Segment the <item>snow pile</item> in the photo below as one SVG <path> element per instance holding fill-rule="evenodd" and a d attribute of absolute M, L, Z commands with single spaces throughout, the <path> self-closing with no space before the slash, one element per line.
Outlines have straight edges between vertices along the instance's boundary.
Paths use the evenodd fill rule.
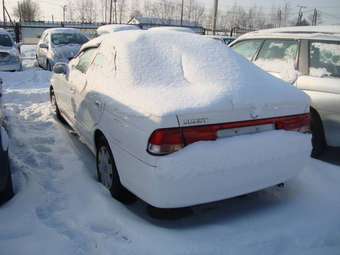
<path fill-rule="evenodd" d="M 197 34 L 163 31 L 153 31 L 125 31 L 104 36 L 100 49 L 101 55 L 105 60 L 105 66 L 111 67 L 109 71 L 101 66 L 102 59 L 98 60 L 99 64 L 94 59 L 94 66 L 88 70 L 88 83 L 98 85 L 98 89 L 102 89 L 116 100 L 121 103 L 140 113 L 149 113 L 161 116 L 165 114 L 176 112 L 185 112 L 194 108 L 206 111 L 230 109 L 230 103 L 236 108 L 252 105 L 261 106 L 269 104 L 297 104 L 308 105 L 308 99 L 305 94 L 266 73 L 248 62 L 223 44 Z M 86 47 L 99 41 L 89 42 Z"/>

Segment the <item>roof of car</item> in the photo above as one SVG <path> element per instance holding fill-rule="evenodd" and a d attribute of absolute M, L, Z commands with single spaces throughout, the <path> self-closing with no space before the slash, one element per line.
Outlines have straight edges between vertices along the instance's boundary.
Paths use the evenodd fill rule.
<path fill-rule="evenodd" d="M 0 33 L 3 34 L 8 34 L 10 33 L 6 30 L 2 28 L 0 28 Z"/>
<path fill-rule="evenodd" d="M 54 33 L 80 33 L 80 30 L 75 28 L 49 28 L 51 29 L 46 29 L 45 32 Z"/>
<path fill-rule="evenodd" d="M 287 27 L 270 29 L 260 30 L 248 33 L 243 35 L 238 38 L 238 40 L 242 39 L 257 38 L 264 38 L 268 37 L 275 38 L 283 38 L 306 39 L 330 40 L 340 40 L 340 25 L 334 25 L 332 26 L 303 26 Z"/>
<path fill-rule="evenodd" d="M 134 25 L 127 24 L 129 25 L 123 24 L 107 24 L 109 25 L 105 25 L 98 27 L 97 32 L 100 35 L 106 33 L 116 32 L 128 30 L 140 30 L 140 29 L 138 26 Z"/>

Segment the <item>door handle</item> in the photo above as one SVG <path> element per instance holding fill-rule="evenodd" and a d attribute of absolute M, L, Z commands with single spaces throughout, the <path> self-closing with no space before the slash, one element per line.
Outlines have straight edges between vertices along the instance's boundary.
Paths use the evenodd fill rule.
<path fill-rule="evenodd" d="M 70 88 L 71 93 L 75 94 L 76 91 L 75 88 L 71 87 Z"/>

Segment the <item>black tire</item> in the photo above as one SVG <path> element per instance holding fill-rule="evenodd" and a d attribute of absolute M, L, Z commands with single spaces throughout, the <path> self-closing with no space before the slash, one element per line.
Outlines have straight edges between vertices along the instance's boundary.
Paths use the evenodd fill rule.
<path fill-rule="evenodd" d="M 64 118 L 62 116 L 58 107 L 57 101 L 53 90 L 52 88 L 50 91 L 50 101 L 53 111 L 55 114 L 58 120 L 61 120 L 59 121 L 64 122 Z"/>
<path fill-rule="evenodd" d="M 49 71 L 52 71 L 52 67 L 48 59 L 46 65 L 47 68 L 45 68 Z"/>
<path fill-rule="evenodd" d="M 14 194 L 13 189 L 11 174 L 9 172 L 8 178 L 6 184 L 5 190 L 0 193 L 0 205 L 6 202 L 12 198 Z"/>
<path fill-rule="evenodd" d="M 130 192 L 121 184 L 120 179 L 115 163 L 112 152 L 108 143 L 105 137 L 101 136 L 96 143 L 97 150 L 96 151 L 96 157 L 97 177 L 99 182 L 103 183 L 102 180 L 101 174 L 99 170 L 99 152 L 102 148 L 106 150 L 109 154 L 110 159 L 112 168 L 112 182 L 111 187 L 108 187 L 109 190 L 113 198 L 114 198 L 124 204 L 130 204 L 136 201 L 136 197 Z"/>
<path fill-rule="evenodd" d="M 321 119 L 319 115 L 316 111 L 312 109 L 311 112 L 311 123 L 312 139 L 312 143 L 313 147 L 311 155 L 313 157 L 318 157 L 322 155 L 327 146 L 324 130 Z"/>

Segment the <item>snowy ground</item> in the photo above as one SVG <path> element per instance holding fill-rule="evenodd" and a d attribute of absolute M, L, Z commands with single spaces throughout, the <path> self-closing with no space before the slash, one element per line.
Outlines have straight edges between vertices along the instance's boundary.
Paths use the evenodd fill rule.
<path fill-rule="evenodd" d="M 16 195 L 12 200 L 0 208 L 0 255 L 33 254 L 162 254 L 340 254 L 340 167 L 310 158 L 309 167 L 296 178 L 288 182 L 283 189 L 276 187 L 241 197 L 192 208 L 193 213 L 187 217 L 171 221 L 157 220 L 150 218 L 146 212 L 144 203 L 140 202 L 130 206 L 125 206 L 112 199 L 109 193 L 96 180 L 94 157 L 88 150 L 67 127 L 56 120 L 50 110 L 48 99 L 48 89 L 50 74 L 35 67 L 31 58 L 24 61 L 26 71 L 15 73 L 0 73 L 5 88 L 4 103 L 11 143 L 10 152 Z"/>

